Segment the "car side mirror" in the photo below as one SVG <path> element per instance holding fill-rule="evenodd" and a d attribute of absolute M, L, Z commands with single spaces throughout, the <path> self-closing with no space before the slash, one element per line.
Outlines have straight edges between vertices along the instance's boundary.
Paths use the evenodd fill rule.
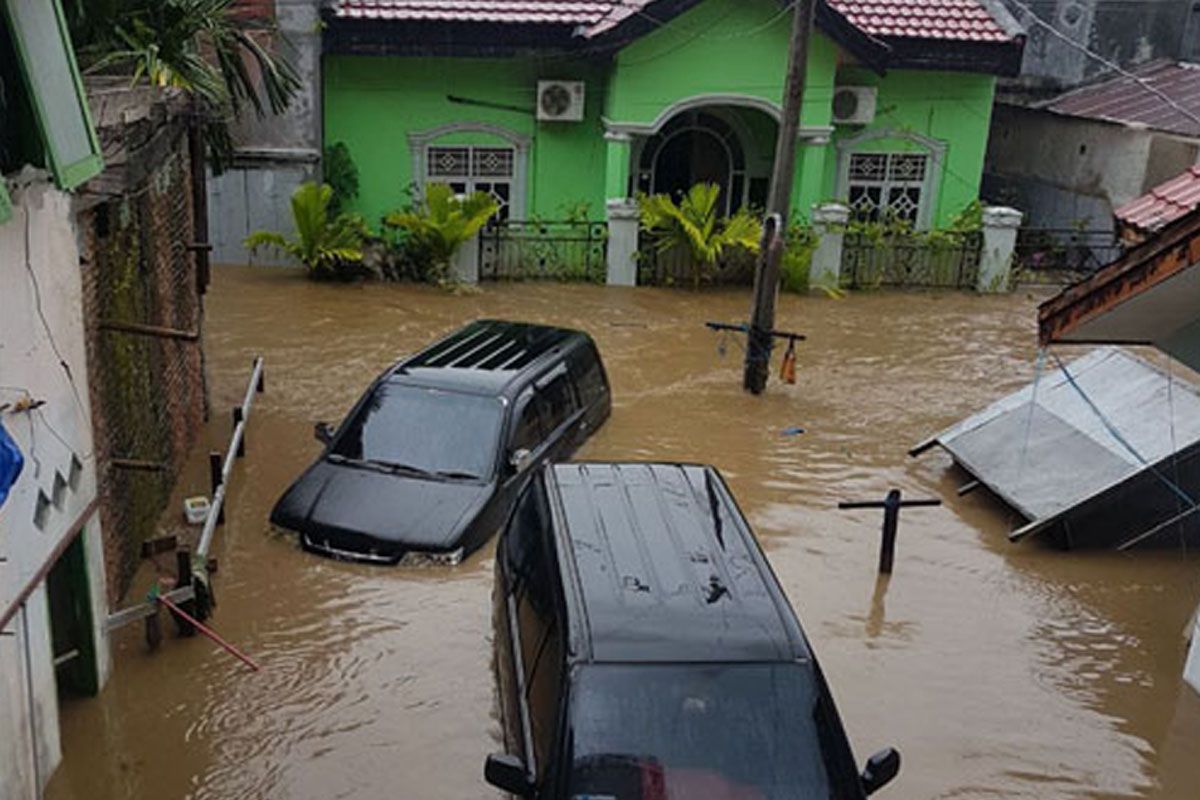
<path fill-rule="evenodd" d="M 519 797 L 524 798 L 532 797 L 535 788 L 529 777 L 524 763 L 520 758 L 511 755 L 493 754 L 487 757 L 485 764 L 485 779 L 488 784 Z"/>
<path fill-rule="evenodd" d="M 866 795 L 871 795 L 889 783 L 898 775 L 901 764 L 900 753 L 894 748 L 888 748 L 875 754 L 869 758 L 861 776 L 862 787 Z"/>
<path fill-rule="evenodd" d="M 523 447 L 512 452 L 508 463 L 515 473 L 521 473 L 531 466 L 533 459 L 531 451 Z"/>
<path fill-rule="evenodd" d="M 314 426 L 314 435 L 315 439 L 325 445 L 331 444 L 334 437 L 334 432 L 330 425 L 326 422 L 317 422 Z"/>

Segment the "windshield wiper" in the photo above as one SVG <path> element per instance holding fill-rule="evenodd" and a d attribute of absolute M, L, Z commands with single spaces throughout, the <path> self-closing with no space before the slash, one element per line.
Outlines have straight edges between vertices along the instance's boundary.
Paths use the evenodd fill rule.
<path fill-rule="evenodd" d="M 427 470 L 413 465 L 376 459 L 359 459 L 351 458 L 338 454 L 331 454 L 326 457 L 329 462 L 371 469 L 390 474 L 404 474 L 428 477 L 434 474 Z"/>
<path fill-rule="evenodd" d="M 451 470 L 436 470 L 433 474 L 438 477 L 454 480 L 482 480 L 482 476 L 470 472 Z"/>

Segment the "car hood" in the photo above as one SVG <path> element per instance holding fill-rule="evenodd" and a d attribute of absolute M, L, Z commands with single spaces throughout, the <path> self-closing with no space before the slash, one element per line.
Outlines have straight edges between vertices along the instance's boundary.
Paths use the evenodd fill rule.
<path fill-rule="evenodd" d="M 288 489 L 272 511 L 270 522 L 308 536 L 315 541 L 326 540 L 333 547 L 355 551 L 382 545 L 392 551 L 422 550 L 447 551 L 457 548 L 464 530 L 486 502 L 493 490 L 491 485 L 455 480 L 442 481 L 379 472 L 369 469 L 322 460 L 313 465 Z"/>

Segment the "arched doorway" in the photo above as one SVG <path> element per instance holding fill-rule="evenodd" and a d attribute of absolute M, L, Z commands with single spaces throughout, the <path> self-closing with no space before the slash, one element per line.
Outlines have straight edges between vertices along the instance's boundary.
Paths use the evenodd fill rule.
<path fill-rule="evenodd" d="M 724 214 L 731 214 L 746 206 L 765 203 L 765 182 L 757 181 L 748 174 L 745 136 L 724 115 L 708 110 L 699 109 L 686 111 L 675 116 L 656 133 L 643 141 L 637 159 L 636 184 L 638 191 L 648 194 L 668 194 L 677 200 L 698 182 L 716 183 L 721 189 L 719 207 Z"/>

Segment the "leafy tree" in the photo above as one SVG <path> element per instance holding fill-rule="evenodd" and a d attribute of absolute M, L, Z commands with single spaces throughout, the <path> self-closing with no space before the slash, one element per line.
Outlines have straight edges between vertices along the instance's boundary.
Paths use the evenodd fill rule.
<path fill-rule="evenodd" d="M 661 253 L 671 251 L 682 250 L 690 254 L 694 287 L 698 288 L 704 273 L 712 268 L 727 248 L 740 247 L 757 253 L 762 232 L 761 224 L 746 208 L 729 217 L 721 218 L 716 211 L 721 189 L 714 183 L 699 183 L 692 187 L 677 205 L 669 196 L 661 194 L 639 198 L 642 225 L 653 239 L 655 249 Z"/>
<path fill-rule="evenodd" d="M 350 202 L 358 196 L 359 188 L 359 172 L 346 144 L 339 141 L 325 148 L 323 153 L 322 168 L 324 181 L 334 189 L 331 204 L 331 212 L 336 214 L 344 211 Z"/>
<path fill-rule="evenodd" d="M 292 195 L 291 204 L 297 236 L 289 239 L 279 232 L 257 231 L 247 237 L 243 244 L 253 252 L 263 247 L 270 247 L 290 256 L 305 266 L 310 277 L 316 279 L 346 278 L 358 273 L 363 257 L 363 245 L 368 233 L 360 217 L 348 214 L 331 215 L 329 209 L 333 191 L 329 185 L 307 182 L 301 184 Z"/>
<path fill-rule="evenodd" d="M 423 200 L 412 209 L 393 211 L 384 218 L 384 225 L 402 231 L 411 245 L 428 261 L 430 278 L 444 279 L 448 272 L 450 262 L 458 248 L 478 233 L 499 208 L 497 200 L 487 193 L 479 192 L 463 197 L 457 196 L 451 187 L 445 184 L 435 183 L 427 187 Z"/>
<path fill-rule="evenodd" d="M 277 31 L 273 21 L 245 15 L 233 7 L 234 0 L 72 0 L 67 6 L 73 39 L 84 71 L 129 75 L 133 82 L 145 81 L 158 86 L 173 86 L 183 89 L 195 97 L 206 119 L 205 130 L 212 165 L 219 171 L 233 156 L 228 124 L 248 105 L 259 115 L 284 112 L 302 83 L 288 60 L 269 51 L 262 42 Z"/>

